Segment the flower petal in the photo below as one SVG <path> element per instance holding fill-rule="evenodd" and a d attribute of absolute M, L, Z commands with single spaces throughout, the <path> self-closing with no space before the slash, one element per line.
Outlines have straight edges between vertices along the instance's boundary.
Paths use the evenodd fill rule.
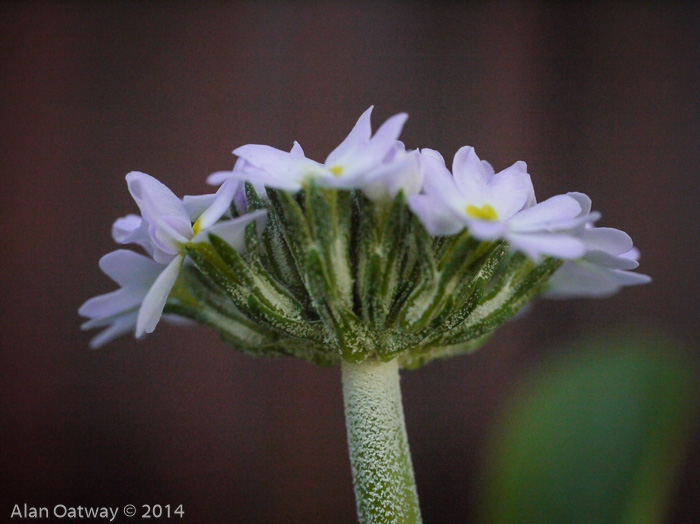
<path fill-rule="evenodd" d="M 436 151 L 428 149 L 422 149 L 420 152 L 424 171 L 423 190 L 426 195 L 430 195 L 434 202 L 434 205 L 440 206 L 449 205 L 458 217 L 464 214 L 464 208 L 467 203 L 464 197 L 459 190 L 456 185 L 453 177 L 445 165 L 442 156 Z"/>
<path fill-rule="evenodd" d="M 90 341 L 90 347 L 93 349 L 98 349 L 113 340 L 133 330 L 136 324 L 137 312 L 135 309 L 134 311 L 114 320 L 109 327 L 101 332 Z"/>
<path fill-rule="evenodd" d="M 530 258 L 537 261 L 543 254 L 562 259 L 570 259 L 582 257 L 585 252 L 585 248 L 583 242 L 573 237 L 566 235 L 550 233 L 521 233 L 510 231 L 505 237 L 507 242 L 515 249 L 524 253 Z"/>
<path fill-rule="evenodd" d="M 234 173 L 234 176 L 273 188 L 295 192 L 302 188 L 302 184 L 308 177 L 326 173 L 325 167 L 314 161 L 298 155 L 298 151 L 294 154 L 279 150 L 270 146 L 249 144 L 235 149 L 234 153 L 245 160 L 257 169 L 253 171 L 247 168 L 240 173 Z"/>
<path fill-rule="evenodd" d="M 155 223 L 157 217 L 168 216 L 189 219 L 181 200 L 166 186 L 153 177 L 144 173 L 138 172 L 130 172 L 126 177 L 129 190 L 132 196 L 138 205 L 142 215 L 149 223 Z"/>
<path fill-rule="evenodd" d="M 416 150 L 398 156 L 389 163 L 371 171 L 363 180 L 362 189 L 369 199 L 374 200 L 385 198 L 393 199 L 401 190 L 406 197 L 419 193 L 422 186 L 423 180 L 423 172 L 420 154 Z"/>
<path fill-rule="evenodd" d="M 241 189 L 242 182 L 231 178 L 224 182 L 217 192 L 214 199 L 211 204 L 201 215 L 197 220 L 199 227 L 203 230 L 207 229 L 214 225 L 230 208 L 235 193 Z"/>
<path fill-rule="evenodd" d="M 329 166 L 333 165 L 346 156 L 353 153 L 367 143 L 371 137 L 371 114 L 374 106 L 370 106 L 359 118 L 353 128 L 347 136 L 328 156 L 325 161 L 325 165 Z"/>
<path fill-rule="evenodd" d="M 602 251 L 595 251 L 588 251 L 585 255 L 585 260 L 598 266 L 611 270 L 630 270 L 635 269 L 640 265 L 636 260 L 619 255 L 615 255 Z"/>
<path fill-rule="evenodd" d="M 419 219 L 427 231 L 433 236 L 446 235 L 453 235 L 465 228 L 466 222 L 449 207 L 444 205 L 432 195 L 414 195 L 408 198 L 408 204 L 410 209 Z"/>
<path fill-rule="evenodd" d="M 139 310 L 136 325 L 136 337 L 139 338 L 146 333 L 152 333 L 160 319 L 168 297 L 178 277 L 184 258 L 182 255 L 178 255 L 167 265 L 157 278 L 147 293 Z"/>
<path fill-rule="evenodd" d="M 500 220 L 507 220 L 521 210 L 534 201 L 534 190 L 530 175 L 527 172 L 527 166 L 525 162 L 519 161 L 508 168 L 492 176 L 488 183 L 485 194 L 488 200 L 483 203 L 489 203 L 496 210 Z"/>
<path fill-rule="evenodd" d="M 532 207 L 524 209 L 512 217 L 509 221 L 509 226 L 513 231 L 524 232 L 529 232 L 546 231 L 556 227 L 559 221 L 573 218 L 578 216 L 581 211 L 581 207 L 577 200 L 567 195 L 557 195 L 537 204 Z"/>
<path fill-rule="evenodd" d="M 163 268 L 163 266 L 157 263 L 148 257 L 144 256 L 132 251 L 124 249 L 120 249 L 102 256 L 99 262 L 99 266 L 102 271 L 113 280 L 122 287 L 137 289 L 147 290 Z"/>
<path fill-rule="evenodd" d="M 216 198 L 216 194 L 207 194 L 203 195 L 187 195 L 183 197 L 183 204 L 190 218 L 190 222 L 195 222 L 212 204 Z M 230 171 L 226 173 L 230 173 Z"/>
<path fill-rule="evenodd" d="M 601 227 L 584 229 L 578 236 L 583 240 L 586 245 L 587 249 L 601 251 L 614 255 L 621 255 L 630 251 L 633 247 L 633 242 L 630 236 L 626 233 L 618 229 Z"/>
<path fill-rule="evenodd" d="M 479 195 L 490 179 L 491 175 L 477 155 L 473 147 L 469 146 L 464 146 L 459 149 L 454 157 L 452 171 L 456 185 L 465 197 L 471 197 L 476 191 Z"/>
<path fill-rule="evenodd" d="M 214 234 L 228 243 L 239 252 L 243 253 L 245 250 L 245 230 L 247 225 L 254 221 L 257 221 L 257 228 L 259 235 L 265 227 L 267 216 L 266 210 L 262 209 L 252 212 L 237 218 L 220 222 L 208 229 L 201 232 L 190 241 L 193 243 L 207 241 L 209 234 Z"/>

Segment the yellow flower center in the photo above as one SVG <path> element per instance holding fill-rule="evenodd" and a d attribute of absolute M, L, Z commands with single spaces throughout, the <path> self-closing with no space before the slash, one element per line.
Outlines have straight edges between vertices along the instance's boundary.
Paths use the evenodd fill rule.
<path fill-rule="evenodd" d="M 465 212 L 469 217 L 481 220 L 492 221 L 498 221 L 498 216 L 495 210 L 492 206 L 488 204 L 484 204 L 483 206 L 479 207 L 470 204 L 465 207 Z"/>
<path fill-rule="evenodd" d="M 196 235 L 201 231 L 201 223 L 202 217 L 200 216 L 195 222 L 192 227 L 195 236 Z"/>
<path fill-rule="evenodd" d="M 337 177 L 340 177 L 342 174 L 344 169 L 343 166 L 337 166 L 330 167 L 329 170 L 331 173 Z"/>

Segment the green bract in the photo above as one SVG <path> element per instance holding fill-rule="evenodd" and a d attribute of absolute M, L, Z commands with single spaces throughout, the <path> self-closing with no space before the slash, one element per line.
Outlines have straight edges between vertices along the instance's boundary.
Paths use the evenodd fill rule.
<path fill-rule="evenodd" d="M 372 357 L 387 361 L 397 358 L 401 368 L 417 368 L 432 360 L 473 351 L 534 296 L 562 262 L 550 257 L 536 263 L 519 253 L 513 253 L 503 241 L 479 241 L 465 231 L 449 237 L 430 237 L 401 194 L 392 201 L 371 202 L 359 191 L 332 190 L 309 183 L 297 195 L 269 188 L 265 196 L 258 195 L 250 184 L 245 187 L 249 210 L 267 209 L 268 223 L 260 238 L 251 223 L 246 232 L 246 250 L 244 256 L 212 233 L 208 243 L 189 244 L 186 249 L 192 264 L 185 267 L 165 310 L 210 325 L 233 347 L 251 354 L 270 356 L 293 355 L 321 365 L 337 365 L 341 359 L 355 363 Z"/>

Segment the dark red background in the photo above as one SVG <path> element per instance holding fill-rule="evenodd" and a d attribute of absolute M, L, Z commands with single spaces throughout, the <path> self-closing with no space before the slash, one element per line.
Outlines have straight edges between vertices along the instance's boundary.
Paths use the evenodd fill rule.
<path fill-rule="evenodd" d="M 286 149 L 298 139 L 310 156 L 321 160 L 343 138 L 363 109 L 375 104 L 375 125 L 400 110 L 411 114 L 402 137 L 409 147 L 436 147 L 450 158 L 459 146 L 471 144 L 498 169 L 526 159 L 540 198 L 572 190 L 587 192 L 604 215 L 601 223 L 628 230 L 643 253 L 642 268 L 655 282 L 605 300 L 538 303 L 529 316 L 502 329 L 482 351 L 404 375 L 403 385 L 407 420 L 425 523 L 469 522 L 474 518 L 483 446 L 489 425 L 516 380 L 531 366 L 577 335 L 622 326 L 651 328 L 683 337 L 693 346 L 698 338 L 700 151 L 700 7 L 629 3 L 625 8 L 565 8 L 543 3 L 440 4 L 438 8 L 405 3 L 207 3 L 205 7 L 120 3 L 105 5 L 73 2 L 62 5 L 0 3 L 1 342 L 0 369 L 0 520 L 8 519 L 13 504 L 54 505 L 184 504 L 187 523 L 355 522 L 338 369 L 320 369 L 300 361 L 252 359 L 229 349 L 206 329 L 162 326 L 142 343 L 127 337 L 93 353 L 75 311 L 85 299 L 113 288 L 97 266 L 98 257 L 115 248 L 108 233 L 114 218 L 137 210 L 126 189 L 124 174 L 138 169 L 158 177 L 180 195 L 206 192 L 205 175 L 233 165 L 232 149 L 246 143 L 266 143 Z M 700 454 L 696 437 L 675 491 L 671 523 L 694 522 L 698 512 Z"/>

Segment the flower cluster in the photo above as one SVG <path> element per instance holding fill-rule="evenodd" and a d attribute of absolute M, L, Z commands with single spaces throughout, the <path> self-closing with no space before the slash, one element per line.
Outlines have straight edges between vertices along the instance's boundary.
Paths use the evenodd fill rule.
<path fill-rule="evenodd" d="M 216 194 L 179 198 L 152 177 L 135 171 L 127 175 L 128 188 L 142 214 L 117 219 L 112 232 L 116 242 L 138 244 L 146 255 L 120 249 L 101 258 L 100 267 L 121 289 L 89 300 L 78 311 L 89 319 L 83 328 L 108 327 L 91 342 L 95 348 L 132 329 L 138 337 L 152 331 L 165 311 L 167 319 L 189 318 L 211 326 L 235 347 L 252 353 L 294 355 L 323 364 L 377 357 L 386 360 L 397 358 L 406 368 L 473 349 L 534 297 L 606 296 L 625 286 L 649 282 L 649 277 L 629 271 L 637 267 L 637 254 L 628 235 L 616 229 L 593 227 L 601 215 L 591 211 L 591 200 L 580 192 L 558 195 L 538 203 L 526 163 L 518 162 L 498 173 L 469 146 L 456 151 L 450 172 L 441 154 L 431 149 L 407 150 L 399 139 L 407 114 L 394 115 L 372 135 L 369 109 L 361 116 L 348 136 L 322 163 L 307 158 L 296 141 L 289 152 L 264 145 L 244 145 L 233 152 L 239 157 L 232 170 L 211 174 L 208 183 L 221 186 Z"/>

